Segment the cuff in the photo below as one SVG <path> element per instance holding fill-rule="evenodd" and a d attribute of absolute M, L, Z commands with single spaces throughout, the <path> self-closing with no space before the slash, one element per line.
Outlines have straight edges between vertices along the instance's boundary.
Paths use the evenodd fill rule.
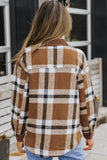
<path fill-rule="evenodd" d="M 16 134 L 16 137 L 17 141 L 23 142 L 23 137 L 24 139 L 25 134 L 20 135 Z"/>
<path fill-rule="evenodd" d="M 93 136 L 93 132 L 86 132 L 88 133 L 83 133 L 83 135 L 85 138 L 86 139 L 91 139 Z"/>

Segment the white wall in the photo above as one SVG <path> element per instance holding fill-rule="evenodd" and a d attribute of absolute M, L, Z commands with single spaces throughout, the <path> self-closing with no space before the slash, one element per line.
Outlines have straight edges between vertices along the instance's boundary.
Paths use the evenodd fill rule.
<path fill-rule="evenodd" d="M 46 0 L 41 0 L 37 1 L 39 2 L 39 6 L 40 8 L 41 4 Z"/>

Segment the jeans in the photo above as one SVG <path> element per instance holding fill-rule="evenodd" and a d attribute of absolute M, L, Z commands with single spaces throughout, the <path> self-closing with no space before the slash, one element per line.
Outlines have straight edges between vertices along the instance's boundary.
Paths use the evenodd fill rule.
<path fill-rule="evenodd" d="M 59 160 L 85 160 L 85 157 L 82 145 L 81 140 L 80 142 L 75 148 L 63 155 L 58 157 Z M 25 151 L 27 155 L 28 160 L 52 160 L 52 157 L 46 158 L 40 157 L 36 155 L 35 154 L 30 152 L 26 147 L 25 145 Z"/>

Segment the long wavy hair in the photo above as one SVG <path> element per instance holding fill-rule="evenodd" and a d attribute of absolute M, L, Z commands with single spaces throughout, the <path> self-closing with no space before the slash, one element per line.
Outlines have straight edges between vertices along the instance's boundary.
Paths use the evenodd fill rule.
<path fill-rule="evenodd" d="M 67 34 L 72 28 L 72 18 L 70 14 L 68 12 L 66 8 L 60 1 L 56 0 L 47 0 L 42 3 L 42 5 L 38 9 L 34 17 L 30 31 L 26 39 L 25 40 L 21 49 L 8 63 L 11 62 L 16 61 L 16 63 L 18 63 L 25 52 L 25 48 L 26 48 L 29 46 L 31 46 L 32 51 L 34 51 L 39 48 L 39 47 L 44 46 L 50 42 L 50 41 L 55 39 L 59 37 L 61 37 Z"/>

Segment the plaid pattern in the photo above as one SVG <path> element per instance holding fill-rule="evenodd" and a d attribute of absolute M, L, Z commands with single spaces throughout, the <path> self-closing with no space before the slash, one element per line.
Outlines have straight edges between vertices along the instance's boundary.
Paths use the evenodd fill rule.
<path fill-rule="evenodd" d="M 15 133 L 17 140 L 23 138 L 26 147 L 32 152 L 41 157 L 57 157 L 63 155 L 68 152 L 76 146 L 80 142 L 82 135 L 86 138 L 92 138 L 94 129 L 96 123 L 95 100 L 93 88 L 91 80 L 90 72 L 87 64 L 87 60 L 84 52 L 79 49 L 69 46 L 64 39 L 55 39 L 48 43 L 48 46 L 41 47 L 33 53 L 31 47 L 27 47 L 25 53 L 20 61 L 16 67 L 15 63 L 13 74 L 12 83 L 12 107 L 11 111 L 12 115 L 11 121 L 12 127 Z M 80 125 L 82 128 L 82 134 L 81 132 Z"/>

